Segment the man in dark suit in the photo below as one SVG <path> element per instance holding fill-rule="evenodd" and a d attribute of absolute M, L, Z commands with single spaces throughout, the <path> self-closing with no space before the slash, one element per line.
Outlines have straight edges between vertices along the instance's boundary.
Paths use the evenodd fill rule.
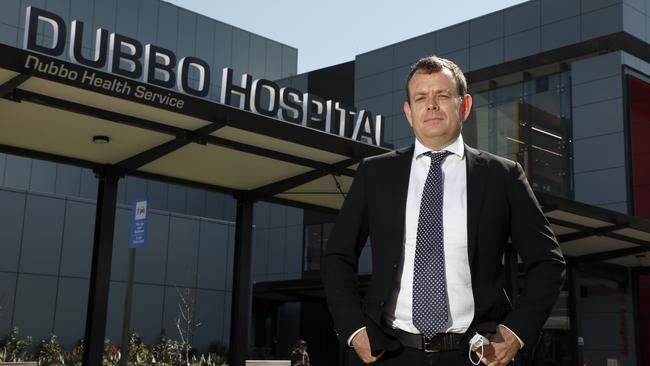
<path fill-rule="evenodd" d="M 433 56 L 418 60 L 407 79 L 404 112 L 416 138 L 411 148 L 366 159 L 361 163 L 339 215 L 322 260 L 322 277 L 336 333 L 341 341 L 353 348 L 362 362 L 386 365 L 468 365 L 469 340 L 478 330 L 489 338 L 490 344 L 483 347 L 481 361 L 487 365 L 507 365 L 522 347 L 534 345 L 562 287 L 565 273 L 565 263 L 556 241 L 519 164 L 465 145 L 460 134 L 463 121 L 468 117 L 472 103 L 462 71 L 452 61 Z M 511 304 L 505 291 L 503 253 L 510 238 L 526 268 L 525 286 L 516 303 Z M 357 285 L 357 267 L 359 254 L 369 237 L 372 245 L 372 278 L 363 299 L 359 296 Z"/>

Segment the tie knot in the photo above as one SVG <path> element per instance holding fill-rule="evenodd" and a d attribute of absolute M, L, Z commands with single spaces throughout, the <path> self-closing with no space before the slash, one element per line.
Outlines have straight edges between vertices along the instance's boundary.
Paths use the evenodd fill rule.
<path fill-rule="evenodd" d="M 453 154 L 449 151 L 445 151 L 437 152 L 428 151 L 422 154 L 431 158 L 431 164 L 434 165 L 438 165 L 442 163 L 447 156 Z"/>

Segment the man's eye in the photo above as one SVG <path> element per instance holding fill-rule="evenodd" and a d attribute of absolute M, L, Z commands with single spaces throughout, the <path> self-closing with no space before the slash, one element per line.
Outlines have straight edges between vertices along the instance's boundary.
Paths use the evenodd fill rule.
<path fill-rule="evenodd" d="M 444 99 L 448 99 L 449 97 L 449 95 L 445 94 L 441 94 L 440 93 L 439 98 Z"/>

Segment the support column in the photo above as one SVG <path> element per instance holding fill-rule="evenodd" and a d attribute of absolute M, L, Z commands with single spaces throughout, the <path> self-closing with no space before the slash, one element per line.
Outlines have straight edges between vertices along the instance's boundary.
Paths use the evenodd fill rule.
<path fill-rule="evenodd" d="M 579 338 L 583 336 L 582 331 L 582 323 L 581 294 L 579 267 L 578 263 L 570 259 L 567 259 L 567 287 L 569 291 L 569 297 L 568 301 L 570 328 L 570 347 L 569 351 L 571 355 L 571 365 L 578 366 L 583 366 L 583 345 L 579 342 Z"/>
<path fill-rule="evenodd" d="M 110 280 L 112 250 L 113 246 L 113 235 L 114 231 L 118 183 L 120 176 L 119 172 L 112 166 L 106 166 L 97 173 L 99 179 L 92 259 L 85 336 L 84 340 L 85 350 L 83 356 L 83 366 L 92 366 L 101 365 L 102 361 L 107 314 Z"/>
<path fill-rule="evenodd" d="M 231 311 L 230 349 L 229 366 L 244 366 L 248 349 L 248 333 L 250 326 L 252 287 L 251 283 L 252 261 L 253 208 L 254 203 L 249 197 L 241 196 L 237 198 L 236 224 L 233 278 L 233 289 Z"/>

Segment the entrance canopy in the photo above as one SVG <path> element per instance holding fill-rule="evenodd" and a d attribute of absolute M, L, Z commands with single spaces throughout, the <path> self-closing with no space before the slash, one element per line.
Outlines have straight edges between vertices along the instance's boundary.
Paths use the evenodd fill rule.
<path fill-rule="evenodd" d="M 84 366 L 101 364 L 106 323 L 118 179 L 128 174 L 203 188 L 233 195 L 237 200 L 237 213 L 230 340 L 230 365 L 243 366 L 247 350 L 247 335 L 250 312 L 253 205 L 258 199 L 312 209 L 338 210 L 362 158 L 390 151 L 384 148 L 225 105 L 43 55 L 0 44 L 0 152 L 65 163 L 94 169 L 99 179 L 96 217 L 86 323 Z"/>
<path fill-rule="evenodd" d="M 564 255 L 574 262 L 605 262 L 628 267 L 650 267 L 650 221 L 544 193 L 539 191 L 534 191 L 536 196 L 556 236 Z M 276 302 L 315 301 L 325 301 L 325 295 L 320 278 L 310 278 L 306 279 L 262 282 L 254 284 L 254 296 L 256 300 Z M 370 275 L 361 275 L 358 279 L 359 291 L 364 292 L 370 280 Z"/>
<path fill-rule="evenodd" d="M 256 199 L 266 199 L 287 204 L 338 209 L 343 201 L 343 194 L 351 183 L 356 165 L 362 158 L 389 151 L 383 148 L 198 98 L 179 93 L 0 44 L 0 95 L 1 120 L 0 147 L 1 151 L 95 168 L 111 164 L 123 173 L 199 186 L 234 194 L 245 193 Z"/>
<path fill-rule="evenodd" d="M 565 255 L 574 259 L 579 262 L 590 262 L 601 261 L 631 267 L 650 266 L 650 225 L 650 221 L 594 206 L 538 192 L 535 192 L 541 204 Z"/>

